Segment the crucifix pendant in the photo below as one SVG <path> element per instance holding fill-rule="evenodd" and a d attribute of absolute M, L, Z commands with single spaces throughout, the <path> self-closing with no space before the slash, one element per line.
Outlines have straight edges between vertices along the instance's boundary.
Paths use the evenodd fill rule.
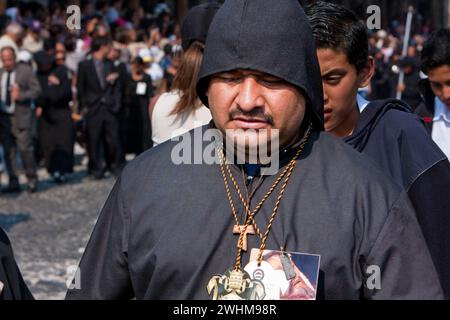
<path fill-rule="evenodd" d="M 247 251 L 247 238 L 248 234 L 255 235 L 255 230 L 253 226 L 252 225 L 248 225 L 246 229 L 244 230 L 245 226 L 246 225 L 235 225 L 233 229 L 233 234 L 236 234 L 240 235 L 244 232 L 243 237 L 242 249 L 241 247 L 240 249 L 244 250 L 242 251 Z M 238 242 L 238 246 L 239 248 L 239 243 Z"/>

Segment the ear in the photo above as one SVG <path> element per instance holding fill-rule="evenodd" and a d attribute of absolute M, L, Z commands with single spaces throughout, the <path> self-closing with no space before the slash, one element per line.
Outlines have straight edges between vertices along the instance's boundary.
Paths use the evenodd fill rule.
<path fill-rule="evenodd" d="M 213 78 L 211 77 L 208 79 L 204 81 L 208 81 L 207 85 L 206 86 L 205 95 L 208 99 L 209 98 L 209 94 L 211 86 L 211 84 L 213 80 Z"/>
<path fill-rule="evenodd" d="M 366 87 L 369 85 L 372 78 L 375 72 L 375 61 L 373 57 L 369 55 L 366 66 L 359 72 L 359 87 L 362 88 Z"/>

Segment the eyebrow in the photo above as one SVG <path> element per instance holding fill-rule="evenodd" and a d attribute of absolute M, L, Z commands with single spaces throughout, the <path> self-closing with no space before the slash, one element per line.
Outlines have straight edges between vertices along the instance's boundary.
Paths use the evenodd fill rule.
<path fill-rule="evenodd" d="M 235 71 L 228 71 L 224 72 L 221 72 L 215 75 L 218 76 L 220 77 L 221 76 L 235 75 L 238 75 L 239 73 Z"/>
<path fill-rule="evenodd" d="M 340 68 L 336 68 L 334 69 L 328 70 L 327 72 L 322 75 L 322 77 L 326 77 L 327 76 L 336 74 L 337 75 L 344 75 L 348 72 L 344 69 Z"/>
<path fill-rule="evenodd" d="M 449 86 L 450 84 L 450 80 L 445 80 L 447 81 L 430 81 L 431 84 L 436 85 L 440 85 Z"/>
<path fill-rule="evenodd" d="M 227 71 L 217 74 L 217 77 L 236 76 L 244 77 L 248 76 L 252 76 L 257 77 L 263 79 L 269 79 L 275 81 L 284 81 L 284 80 L 275 76 L 268 74 L 264 73 L 260 73 L 256 71 L 251 71 L 246 72 L 238 70 L 235 70 L 231 71 Z"/>

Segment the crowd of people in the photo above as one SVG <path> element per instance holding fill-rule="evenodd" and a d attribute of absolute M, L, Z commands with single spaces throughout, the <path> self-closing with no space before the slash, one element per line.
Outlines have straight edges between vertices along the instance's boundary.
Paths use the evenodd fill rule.
<path fill-rule="evenodd" d="M 421 97 L 419 84 L 421 80 L 426 77 L 421 71 L 420 61 L 420 57 L 425 41 L 429 34 L 426 30 L 421 34 L 413 34 L 411 39 L 407 48 L 407 55 L 403 56 L 403 35 L 396 32 L 391 33 L 384 30 L 380 30 L 370 34 L 369 41 L 370 53 L 374 60 L 376 72 L 371 82 L 369 87 L 362 91 L 365 96 L 372 100 L 391 98 L 395 98 L 400 91 L 402 99 L 406 102 L 415 110 L 421 102 Z M 399 76 L 402 71 L 404 74 L 403 84 L 399 84 Z"/>
<path fill-rule="evenodd" d="M 56 182 L 73 170 L 75 142 L 84 148 L 89 161 L 87 170 L 94 179 L 102 179 L 107 171 L 119 177 L 99 217 L 79 266 L 83 271 L 80 289 L 69 289 L 67 299 L 194 299 L 263 298 L 260 283 L 273 285 L 272 280 L 259 280 L 245 272 L 242 263 L 248 259 L 247 244 L 257 256 L 257 275 L 267 245 L 285 260 L 279 274 L 294 282 L 289 290 L 293 297 L 305 296 L 306 280 L 287 267 L 294 252 L 321 254 L 321 298 L 333 299 L 433 299 L 450 298 L 449 203 L 444 200 L 450 192 L 450 60 L 450 30 L 444 29 L 413 36 L 406 55 L 401 55 L 402 36 L 397 30 L 370 32 L 350 9 L 321 0 L 302 8 L 296 0 L 287 0 L 276 4 L 270 0 L 227 0 L 222 6 L 214 2 L 192 8 L 181 27 L 173 22 L 168 7 L 159 2 L 151 18 L 141 11 L 124 14 L 123 1 L 97 2 L 97 14 L 84 17 L 85 29 L 75 34 L 61 29 L 44 40 L 36 30 L 41 22 L 34 21 L 25 29 L 35 34 L 30 42 L 37 52 L 24 51 L 23 20 L 18 14 L 12 17 L 2 38 L 0 80 L 1 98 L 0 131 L 9 179 L 8 192 L 18 192 L 16 154 L 18 149 L 32 193 L 37 187 L 36 169 L 41 159 Z M 225 160 L 226 148 L 219 144 L 220 166 L 205 163 L 198 166 L 173 163 L 171 157 L 176 141 L 166 141 L 175 135 L 191 137 L 209 129 L 220 131 L 224 142 L 242 134 L 244 149 L 254 145 L 250 129 L 279 129 L 279 173 L 267 176 L 261 173 L 265 165 L 237 155 L 228 164 Z M 366 269 L 372 265 L 382 269 L 383 285 L 375 290 L 368 288 Z M 127 153 L 139 154 L 154 145 L 161 145 L 124 168 Z M 289 296 L 280 285 L 280 298 Z M 37 119 L 38 132 L 33 134 L 33 124 Z M 315 287 L 307 297 L 315 299 Z M 259 229 L 267 224 L 265 235 Z M 62 21 L 52 14 L 52 21 Z M 403 100 L 394 99 L 400 92 Z"/>
<path fill-rule="evenodd" d="M 20 161 L 27 176 L 29 191 L 37 191 L 37 168 L 44 165 L 55 182 L 64 182 L 80 157 L 74 157 L 74 149 L 88 158 L 88 173 L 95 178 L 102 178 L 107 170 L 116 175 L 124 165 L 127 154 L 139 154 L 152 146 L 171 138 L 173 131 L 182 126 L 186 132 L 196 124 L 204 124 L 212 120 L 209 111 L 197 100 L 191 68 L 201 61 L 202 45 L 198 44 L 182 57 L 183 48 L 180 25 L 176 23 L 172 10 L 162 0 L 147 13 L 141 7 L 130 9 L 123 0 L 87 2 L 82 6 L 82 30 L 67 30 L 65 8 L 55 1 L 48 7 L 36 7 L 19 2 L 16 7 L 9 7 L 0 19 L 2 32 L 0 47 L 5 54 L 4 59 L 15 60 L 14 66 L 4 68 L 25 70 L 25 76 L 7 80 L 10 88 L 16 83 L 18 87 L 27 88 L 17 106 L 11 107 L 11 98 L 17 90 L 6 90 L 2 104 L 8 106 L 0 115 L 1 122 L 0 171 L 8 174 L 9 182 L 2 192 L 17 192 L 21 190 L 18 175 Z M 424 75 L 420 71 L 419 57 L 429 30 L 424 27 L 422 34 L 413 35 L 406 58 L 401 56 L 402 40 L 401 26 L 397 25 L 388 32 L 381 30 L 372 32 L 369 38 L 370 54 L 374 58 L 375 74 L 366 87 L 360 89 L 359 95 L 371 100 L 394 98 L 400 90 L 402 97 L 414 110 L 424 105 L 419 86 Z M 405 73 L 404 84 L 397 84 L 400 71 Z M 182 113 L 190 113 L 188 117 L 181 117 Z M 174 81 L 178 69 L 179 77 Z M 91 61 L 105 61 L 99 64 Z"/>
<path fill-rule="evenodd" d="M 69 30 L 65 24 L 67 17 L 65 7 L 54 1 L 48 8 L 20 2 L 14 7 L 8 7 L 0 19 L 1 35 L 0 40 L 1 64 L 4 77 L 2 84 L 2 111 L 0 115 L 0 172 L 7 173 L 9 183 L 1 191 L 8 193 L 21 191 L 18 176 L 21 162 L 27 176 L 28 190 L 34 192 L 38 189 L 37 168 L 43 165 L 56 183 L 64 182 L 72 171 L 76 162 L 87 163 L 89 175 L 97 179 L 102 178 L 107 171 L 117 175 L 124 165 L 127 153 L 138 155 L 153 145 L 149 107 L 159 95 L 170 90 L 181 59 L 182 45 L 180 36 L 181 28 L 175 21 L 173 12 L 163 0 L 147 13 L 141 7 L 130 9 L 123 0 L 109 1 L 85 2 L 81 9 L 82 29 Z"/>

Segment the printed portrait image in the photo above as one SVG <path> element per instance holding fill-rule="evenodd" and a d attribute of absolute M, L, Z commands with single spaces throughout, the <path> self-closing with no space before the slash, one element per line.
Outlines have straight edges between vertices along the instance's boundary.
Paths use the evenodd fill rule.
<path fill-rule="evenodd" d="M 245 269 L 253 279 L 261 281 L 265 287 L 265 300 L 315 300 L 317 292 L 317 285 L 320 263 L 320 255 L 274 251 L 265 250 L 263 255 L 260 267 L 257 262 L 258 250 L 254 249 L 251 253 L 250 262 Z"/>

